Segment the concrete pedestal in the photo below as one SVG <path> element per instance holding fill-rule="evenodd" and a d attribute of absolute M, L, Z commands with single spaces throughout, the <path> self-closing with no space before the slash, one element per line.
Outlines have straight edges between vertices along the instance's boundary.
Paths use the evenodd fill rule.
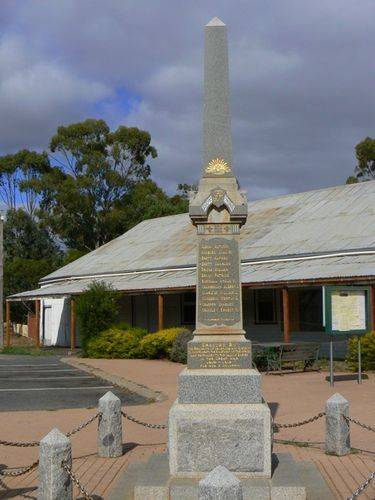
<path fill-rule="evenodd" d="M 244 477 L 260 477 L 269 478 L 271 474 L 271 417 L 268 405 L 264 404 L 195 404 L 191 405 L 175 402 L 170 411 L 169 418 L 169 459 L 171 475 L 177 477 L 203 477 L 217 466 L 222 465 L 232 472 L 240 473 Z"/>

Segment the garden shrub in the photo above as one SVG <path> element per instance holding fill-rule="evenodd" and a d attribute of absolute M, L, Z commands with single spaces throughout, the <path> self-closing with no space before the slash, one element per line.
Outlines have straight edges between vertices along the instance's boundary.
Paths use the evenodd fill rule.
<path fill-rule="evenodd" d="M 120 358 L 126 359 L 137 358 L 143 357 L 140 348 L 140 341 L 148 334 L 146 329 L 128 327 L 125 329 L 119 328 L 119 325 L 115 325 L 89 339 L 86 346 L 86 355 L 92 358 L 105 358 L 109 359 Z"/>
<path fill-rule="evenodd" d="M 79 327 L 79 332 L 82 345 L 83 353 L 86 354 L 86 347 L 89 340 L 108 328 L 114 323 L 118 314 L 118 292 L 114 291 L 111 287 L 102 282 L 97 282 L 93 281 L 88 287 L 77 299 L 76 304 L 76 308 Z"/>
<path fill-rule="evenodd" d="M 184 330 L 178 334 L 173 342 L 172 347 L 170 354 L 170 358 L 172 361 L 187 364 L 187 345 L 189 341 L 193 339 L 193 333 L 187 330 Z"/>
<path fill-rule="evenodd" d="M 375 370 L 375 331 L 364 334 L 360 339 L 361 343 L 361 354 L 362 370 Z M 350 369 L 354 371 L 358 370 L 358 337 L 356 336 L 349 339 L 348 344 L 348 353 L 346 359 L 346 361 Z"/>
<path fill-rule="evenodd" d="M 254 350 L 252 355 L 253 359 L 253 363 L 259 371 L 266 371 L 268 366 L 268 359 L 276 360 L 279 355 L 279 349 L 276 347 L 268 347 L 270 348 L 265 348 L 258 350 Z"/>
<path fill-rule="evenodd" d="M 172 328 L 161 330 L 155 333 L 151 333 L 147 335 L 141 340 L 140 347 L 141 352 L 144 358 L 153 359 L 164 358 L 169 357 L 172 349 L 173 343 L 176 338 L 181 332 L 186 331 L 186 328 L 176 327 Z"/>

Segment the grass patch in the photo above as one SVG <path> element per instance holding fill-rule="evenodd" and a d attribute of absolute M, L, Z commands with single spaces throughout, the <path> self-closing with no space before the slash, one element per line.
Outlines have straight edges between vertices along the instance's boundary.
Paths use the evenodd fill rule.
<path fill-rule="evenodd" d="M 51 350 L 45 350 L 40 348 L 24 346 L 10 346 L 8 347 L 4 347 L 0 352 L 1 354 L 18 355 L 44 356 L 52 355 L 57 354 Z"/>

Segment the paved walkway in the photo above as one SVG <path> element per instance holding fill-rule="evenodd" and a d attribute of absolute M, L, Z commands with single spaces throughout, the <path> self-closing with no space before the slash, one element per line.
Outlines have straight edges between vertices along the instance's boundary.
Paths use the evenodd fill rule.
<path fill-rule="evenodd" d="M 269 402 L 276 421 L 281 423 L 298 421 L 323 411 L 326 399 L 335 392 L 341 392 L 350 402 L 350 412 L 351 416 L 371 425 L 375 420 L 375 377 L 373 373 L 360 387 L 353 381 L 338 382 L 333 390 L 325 380 L 325 374 L 313 372 L 280 376 L 268 375 L 263 376 L 263 390 L 265 399 Z M 125 455 L 118 459 L 99 459 L 96 455 L 96 424 L 92 424 L 72 438 L 73 454 L 73 469 L 89 491 L 105 499 L 120 475 L 132 460 L 146 460 L 152 453 L 162 451 L 166 444 L 166 431 L 145 429 L 131 422 L 125 421 L 123 439 L 126 451 Z M 311 459 L 317 464 L 337 498 L 344 499 L 375 469 L 375 448 L 375 434 L 352 425 L 352 446 L 369 451 L 339 458 L 325 455 L 318 445 L 310 448 L 276 444 L 274 450 L 292 453 L 295 458 L 300 460 Z M 176 397 L 177 377 L 183 366 L 166 361 L 132 360 L 83 360 L 89 365 L 164 393 L 168 399 L 149 405 L 124 407 L 131 415 L 151 423 L 166 423 L 169 406 Z M 54 426 L 66 432 L 94 413 L 95 409 L 73 409 L 70 410 L 0 413 L 0 439 L 36 440 L 42 437 Z M 37 473 L 33 472 L 20 478 L 4 480 L 1 498 L 36 498 L 35 492 Z M 324 418 L 300 428 L 284 429 L 275 435 L 276 439 L 309 441 L 313 443 L 324 441 Z M 8 448 L 0 447 L 0 463 L 9 466 L 25 466 L 37 459 L 37 448 Z M 360 499 L 375 499 L 375 488 L 371 485 Z"/>

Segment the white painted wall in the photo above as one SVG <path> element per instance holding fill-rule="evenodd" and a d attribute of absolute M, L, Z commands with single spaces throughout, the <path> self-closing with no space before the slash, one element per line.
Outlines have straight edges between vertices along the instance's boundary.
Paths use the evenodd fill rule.
<path fill-rule="evenodd" d="M 70 302 L 68 298 L 50 298 L 41 300 L 40 317 L 40 339 L 43 345 L 48 345 L 69 346 L 70 344 Z"/>

